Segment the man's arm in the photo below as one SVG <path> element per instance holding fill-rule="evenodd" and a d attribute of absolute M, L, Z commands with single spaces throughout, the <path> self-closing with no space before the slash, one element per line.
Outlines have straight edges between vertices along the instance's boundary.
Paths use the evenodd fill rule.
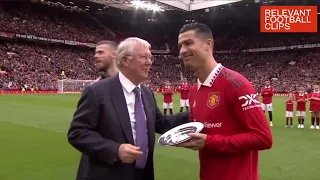
<path fill-rule="evenodd" d="M 161 90 L 163 95 L 167 94 L 166 93 L 163 87 L 162 90 Z"/>
<path fill-rule="evenodd" d="M 189 112 L 186 112 L 178 113 L 174 115 L 163 115 L 159 109 L 160 108 L 156 107 L 156 117 L 155 132 L 160 134 L 164 134 L 167 131 L 173 128 L 182 124 L 190 122 L 189 121 Z M 154 102 L 156 105 L 157 107 L 157 103 L 156 100 L 152 91 L 151 91 L 153 98 Z"/>
<path fill-rule="evenodd" d="M 270 94 L 271 95 L 273 96 L 275 92 L 275 90 L 272 86 Z"/>
<path fill-rule="evenodd" d="M 237 89 L 236 88 L 232 98 L 234 103 L 232 107 L 228 113 L 233 113 L 240 122 L 242 126 L 245 126 L 247 132 L 237 134 L 228 136 L 220 135 L 207 135 L 205 147 L 212 149 L 218 152 L 233 153 L 243 152 L 253 150 L 260 150 L 271 149 L 273 141 L 271 131 L 266 118 L 262 110 L 258 100 L 256 96 L 256 92 L 251 85 L 247 85 L 247 86 Z M 247 99 L 239 98 L 239 97 L 247 96 Z"/>
<path fill-rule="evenodd" d="M 84 90 L 82 95 L 78 103 L 70 128 L 68 132 L 68 139 L 70 144 L 75 148 L 86 155 L 94 157 L 110 165 L 114 164 L 118 159 L 118 151 L 120 144 L 113 141 L 105 138 L 100 134 L 96 131 L 98 123 L 98 105 L 96 97 L 94 92 L 91 86 L 87 86 Z"/>
<path fill-rule="evenodd" d="M 265 95 L 265 91 L 264 88 L 261 88 L 261 96 L 264 96 Z"/>
<path fill-rule="evenodd" d="M 304 102 L 307 102 L 308 100 L 308 95 L 306 93 L 304 96 Z"/>

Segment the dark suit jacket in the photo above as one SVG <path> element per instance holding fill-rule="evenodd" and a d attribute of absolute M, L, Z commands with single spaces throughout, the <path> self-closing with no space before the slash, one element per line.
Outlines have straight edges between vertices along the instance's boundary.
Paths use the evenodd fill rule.
<path fill-rule="evenodd" d="M 127 143 L 134 144 L 129 116 L 123 91 L 118 74 L 117 76 L 99 81 L 87 87 L 84 91 L 78 103 L 68 134 L 68 139 L 70 144 L 82 153 L 76 180 L 133 180 L 135 171 L 135 163 L 129 164 L 122 163 L 118 157 L 118 149 L 121 143 Z M 148 159 L 145 171 L 147 174 L 147 180 L 154 180 L 153 158 L 155 139 L 155 133 L 162 134 L 168 130 L 178 125 L 189 122 L 189 113 L 187 112 L 176 114 L 177 115 L 166 116 L 161 113 L 157 105 L 153 92 L 147 87 L 141 84 L 141 91 L 147 119 L 149 144 Z"/>

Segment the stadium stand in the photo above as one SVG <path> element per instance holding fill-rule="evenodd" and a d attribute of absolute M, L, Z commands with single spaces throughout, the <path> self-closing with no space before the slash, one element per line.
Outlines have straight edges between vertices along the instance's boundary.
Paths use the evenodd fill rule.
<path fill-rule="evenodd" d="M 0 31 L 32 35 L 49 38 L 83 42 L 91 43 L 95 43 L 100 40 L 106 38 L 111 38 L 111 36 L 105 31 L 87 15 L 83 12 L 79 12 L 69 11 L 61 8 L 35 3 L 13 3 L 8 2 L 6 3 L 1 3 L 0 10 L 1 8 L 0 19 L 1 17 L 0 26 Z"/>
<path fill-rule="evenodd" d="M 4 90 L 21 90 L 22 88 L 40 90 L 57 90 L 57 79 L 78 79 L 87 80 L 96 79 L 98 75 L 94 65 L 92 44 L 104 39 L 121 40 L 109 33 L 95 20 L 85 12 L 76 12 L 69 9 L 63 9 L 42 4 L 25 2 L 26 3 L 0 3 L 0 26 L 0 68 L 1 72 L 0 79 L 0 87 Z M 310 87 L 314 83 L 320 81 L 318 73 L 320 66 L 319 61 L 320 53 L 319 48 L 314 48 L 315 43 L 319 47 L 320 34 L 291 34 L 287 35 L 275 34 L 269 35 L 253 33 L 257 31 L 248 32 L 246 27 L 234 25 L 234 30 L 229 32 L 234 34 L 227 38 L 225 34 L 217 37 L 215 42 L 216 46 L 215 58 L 224 65 L 240 72 L 250 79 L 258 91 L 263 85 L 264 80 L 272 79 L 277 92 L 295 91 L 298 86 Z M 145 37 L 150 42 L 155 50 L 163 50 L 170 49 L 171 54 L 164 54 L 155 53 L 155 60 L 150 77 L 153 89 L 160 88 L 164 80 L 169 80 L 174 85 L 178 85 L 181 77 L 185 77 L 192 82 L 196 82 L 192 73 L 184 68 L 177 55 L 176 33 L 167 33 L 162 37 L 150 32 L 153 28 L 147 28 L 148 33 L 142 33 L 140 37 Z M 287 50 L 276 51 L 270 49 L 263 52 L 249 52 L 255 48 L 286 47 L 295 45 Z M 42 42 L 51 39 L 61 43 L 52 43 Z M 35 40 L 34 36 L 45 38 L 41 41 Z M 301 48 L 296 46 L 310 44 L 310 46 Z M 172 27 L 173 32 L 181 26 Z M 129 30 L 123 24 L 122 28 Z M 247 35 L 241 33 L 246 31 Z"/>

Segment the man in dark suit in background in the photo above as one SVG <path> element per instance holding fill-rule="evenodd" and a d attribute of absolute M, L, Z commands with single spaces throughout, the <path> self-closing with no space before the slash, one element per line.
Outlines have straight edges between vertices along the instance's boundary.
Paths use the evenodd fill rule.
<path fill-rule="evenodd" d="M 188 112 L 180 113 L 175 115 L 167 116 L 162 114 L 157 105 L 153 92 L 141 83 L 147 79 L 152 62 L 151 47 L 147 41 L 137 38 L 128 38 L 121 43 L 118 47 L 116 55 L 116 62 L 120 72 L 116 76 L 99 81 L 87 87 L 84 91 L 80 99 L 68 133 L 68 139 L 71 145 L 81 152 L 82 154 L 77 176 L 77 180 L 154 180 L 153 159 L 155 137 L 155 133 L 163 133 L 176 126 L 189 122 L 189 116 Z"/>

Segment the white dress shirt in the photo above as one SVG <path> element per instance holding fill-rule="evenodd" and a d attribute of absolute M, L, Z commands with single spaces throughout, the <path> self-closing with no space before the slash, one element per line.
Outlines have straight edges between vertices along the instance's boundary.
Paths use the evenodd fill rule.
<path fill-rule="evenodd" d="M 127 78 L 119 71 L 119 78 L 120 82 L 122 85 L 123 91 L 125 98 L 129 115 L 132 130 L 133 138 L 133 139 L 136 144 L 136 130 L 135 126 L 136 122 L 135 115 L 135 95 L 134 91 L 133 91 L 136 86 Z M 138 86 L 141 89 L 140 83 Z"/>

